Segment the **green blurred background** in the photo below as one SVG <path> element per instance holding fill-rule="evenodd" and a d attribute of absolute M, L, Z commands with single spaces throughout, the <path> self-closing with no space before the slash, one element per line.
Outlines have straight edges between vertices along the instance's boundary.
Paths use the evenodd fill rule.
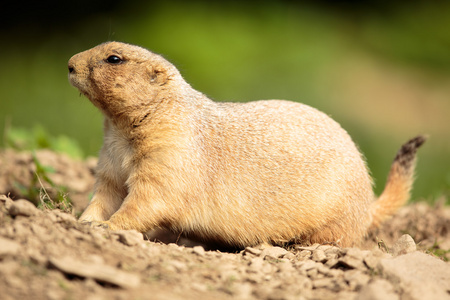
<path fill-rule="evenodd" d="M 199 1 L 98 1 L 80 0 L 71 2 L 37 2 L 33 4 L 9 3 L 4 6 L 0 29 L 1 38 L 0 97 L 0 130 L 4 147 L 7 143 L 5 134 L 14 130 L 27 138 L 27 133 L 55 136 L 59 141 L 78 142 L 83 156 L 97 155 L 102 142 L 102 115 L 67 82 L 67 61 L 72 55 L 108 40 L 117 40 L 140 45 L 164 56 L 176 65 L 189 83 L 216 101 L 248 101 L 260 99 L 285 99 L 302 102 L 320 109 L 342 124 L 364 153 L 375 180 L 377 193 L 381 192 L 392 160 L 401 144 L 417 134 L 426 133 L 431 138 L 420 151 L 413 199 L 433 201 L 443 194 L 449 196 L 450 189 L 450 1 L 274 1 L 229 1 L 225 2 Z"/>

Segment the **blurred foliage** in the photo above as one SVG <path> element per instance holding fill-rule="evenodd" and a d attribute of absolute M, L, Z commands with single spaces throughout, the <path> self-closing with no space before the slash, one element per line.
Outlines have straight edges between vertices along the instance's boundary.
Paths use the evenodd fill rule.
<path fill-rule="evenodd" d="M 364 117 L 352 118 L 359 113 L 351 110 L 352 104 L 344 101 L 339 80 L 352 71 L 342 62 L 355 62 L 358 66 L 361 59 L 409 74 L 421 74 L 415 77 L 430 92 L 450 84 L 450 34 L 449 1 L 412 0 L 405 3 L 384 0 L 360 1 L 231 1 L 223 2 L 201 1 L 95 1 L 82 0 L 71 3 L 42 1 L 26 6 L 21 3 L 8 3 L 4 9 L 4 16 L 0 21 L 3 46 L 0 51 L 3 58 L 0 74 L 0 133 L 10 119 L 11 128 L 32 128 L 25 132 L 15 129 L 7 133 L 30 148 L 44 145 L 64 151 L 78 149 L 73 140 L 78 141 L 82 150 L 75 150 L 75 155 L 96 155 L 102 142 L 102 115 L 67 82 L 67 60 L 74 54 L 108 40 L 118 40 L 140 45 L 162 54 L 176 65 L 190 84 L 217 101 L 246 101 L 276 98 L 303 102 L 331 114 L 349 132 L 366 156 L 376 182 L 376 192 L 381 192 L 391 162 L 401 143 L 418 133 L 430 133 L 431 138 L 419 153 L 418 176 L 413 196 L 431 198 L 450 191 L 450 141 L 448 133 L 450 123 L 429 115 L 430 123 L 441 122 L 440 128 L 411 126 L 399 116 L 398 128 L 385 128 L 384 116 L 409 112 L 389 111 L 390 107 L 383 107 L 386 113 L 375 123 L 365 122 Z M 450 114 L 450 96 L 446 94 L 444 104 L 435 109 L 443 115 Z M 350 114 L 340 110 L 340 105 L 348 107 Z M 434 106 L 434 102 L 418 105 Z M 35 124 L 42 124 L 41 128 L 34 128 Z M 10 144 L 9 137 L 2 139 Z M 361 82 L 355 81 L 355 89 Z M 360 79 L 370 81 L 371 77 Z"/>
<path fill-rule="evenodd" d="M 54 150 L 54 151 L 67 154 L 73 158 L 80 159 L 84 157 L 82 150 L 75 139 L 62 135 L 55 137 L 50 135 L 48 131 L 39 125 L 34 125 L 31 129 L 19 128 L 6 128 L 4 138 L 5 139 L 4 146 L 18 150 L 25 150 L 48 149 Z"/>

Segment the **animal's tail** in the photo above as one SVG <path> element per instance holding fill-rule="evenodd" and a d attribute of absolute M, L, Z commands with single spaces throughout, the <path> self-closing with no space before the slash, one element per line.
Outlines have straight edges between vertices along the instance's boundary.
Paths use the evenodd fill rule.
<path fill-rule="evenodd" d="M 392 215 L 410 199 L 410 192 L 414 179 L 414 171 L 416 159 L 416 151 L 426 140 L 426 136 L 417 136 L 404 144 L 398 152 L 392 164 L 384 190 L 378 199 L 371 204 L 372 221 L 371 228 L 378 227 L 385 220 Z"/>

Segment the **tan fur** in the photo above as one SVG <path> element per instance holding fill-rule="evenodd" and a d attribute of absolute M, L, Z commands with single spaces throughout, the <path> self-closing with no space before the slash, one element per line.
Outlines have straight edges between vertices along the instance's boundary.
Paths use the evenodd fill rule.
<path fill-rule="evenodd" d="M 259 101 L 242 104 L 213 102 L 186 83 L 176 68 L 160 56 L 136 46 L 111 41 L 73 56 L 69 62 L 69 80 L 104 113 L 104 143 L 100 154 L 97 172 L 97 181 L 92 201 L 79 220 L 103 224 L 112 229 L 134 229 L 144 232 L 151 229 L 164 228 L 194 236 L 200 239 L 225 245 L 241 247 L 263 243 L 278 243 L 286 241 L 332 243 L 348 247 L 359 242 L 371 224 L 374 212 L 377 225 L 385 216 L 393 213 L 393 209 L 384 210 L 393 200 L 395 208 L 407 201 L 412 178 L 413 167 L 406 172 L 394 162 L 386 189 L 380 202 L 374 202 L 371 179 L 363 158 L 347 133 L 334 121 L 326 115 L 306 105 L 281 100 Z M 113 54 L 121 60 L 117 65 L 107 61 Z"/>

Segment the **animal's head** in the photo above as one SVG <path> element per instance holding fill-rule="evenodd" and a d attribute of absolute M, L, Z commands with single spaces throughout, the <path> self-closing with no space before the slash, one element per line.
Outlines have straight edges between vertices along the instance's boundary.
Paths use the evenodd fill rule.
<path fill-rule="evenodd" d="M 139 110 L 145 111 L 148 107 L 152 106 L 152 102 L 165 86 L 172 81 L 181 77 L 176 68 L 162 57 L 138 46 L 117 42 L 108 42 L 75 55 L 68 61 L 69 77 L 70 83 L 77 88 L 108 116 L 123 115 Z"/>

